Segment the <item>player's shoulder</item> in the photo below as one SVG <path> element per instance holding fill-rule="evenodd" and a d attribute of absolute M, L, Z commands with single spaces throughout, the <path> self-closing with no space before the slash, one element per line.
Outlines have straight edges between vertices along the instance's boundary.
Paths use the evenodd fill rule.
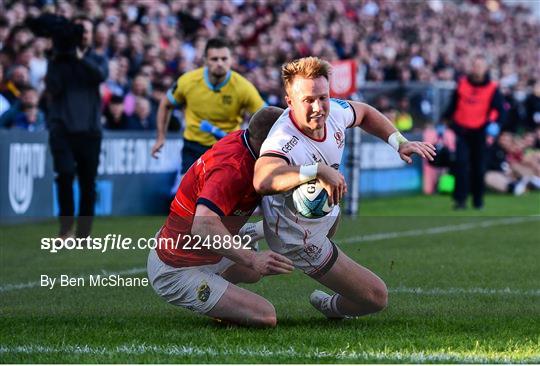
<path fill-rule="evenodd" d="M 292 121 L 290 117 L 290 108 L 286 108 L 282 113 L 275 122 L 268 135 L 269 139 L 271 137 L 287 136 L 294 132 Z"/>
<path fill-rule="evenodd" d="M 356 113 L 354 109 L 350 103 L 346 100 L 334 98 L 330 98 L 330 104 L 329 121 L 338 125 L 335 126 L 342 126 L 339 128 L 345 127 L 349 127 L 353 124 L 356 119 Z"/>
<path fill-rule="evenodd" d="M 189 71 L 181 75 L 178 79 L 178 83 L 187 84 L 193 83 L 197 83 L 204 79 L 204 70 L 202 67 L 197 69 Z"/>
<path fill-rule="evenodd" d="M 241 87 L 252 87 L 253 85 L 249 80 L 239 73 L 233 70 L 231 70 L 231 77 L 230 81 L 234 84 Z"/>
<path fill-rule="evenodd" d="M 278 119 L 277 119 L 264 142 L 261 149 L 261 152 L 266 151 L 266 152 L 271 151 L 278 152 L 282 151 L 286 153 L 291 150 L 287 146 L 293 146 L 297 144 L 303 136 L 294 126 L 290 117 L 289 108 L 287 108 Z"/>
<path fill-rule="evenodd" d="M 256 157 L 253 151 L 251 151 L 248 143 L 245 139 L 244 130 L 240 130 L 231 133 L 214 145 L 214 147 L 209 151 L 212 151 L 212 168 L 226 173 L 227 179 L 231 180 L 242 181 L 244 178 L 251 182 L 251 174 Z"/>
<path fill-rule="evenodd" d="M 247 142 L 245 140 L 244 130 L 240 130 L 232 132 L 216 143 L 211 150 L 215 158 L 225 164 L 231 164 L 236 165 L 236 163 L 245 158 L 248 158 L 250 153 Z"/>
<path fill-rule="evenodd" d="M 340 112 L 344 110 L 351 109 L 352 107 L 350 103 L 346 100 L 335 98 L 330 98 L 330 112 Z"/>

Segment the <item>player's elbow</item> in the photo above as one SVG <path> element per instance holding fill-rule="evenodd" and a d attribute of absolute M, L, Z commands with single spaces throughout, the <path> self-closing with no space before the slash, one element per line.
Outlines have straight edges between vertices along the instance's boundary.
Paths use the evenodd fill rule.
<path fill-rule="evenodd" d="M 269 179 L 255 175 L 253 182 L 254 190 L 260 195 L 268 195 L 273 193 L 272 185 L 270 179 Z"/>

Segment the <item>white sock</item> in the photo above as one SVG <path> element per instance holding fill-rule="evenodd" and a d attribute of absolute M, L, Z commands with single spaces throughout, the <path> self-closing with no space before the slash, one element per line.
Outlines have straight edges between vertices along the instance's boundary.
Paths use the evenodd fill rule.
<path fill-rule="evenodd" d="M 242 237 L 246 235 L 250 236 L 251 238 L 251 242 L 255 242 L 264 239 L 264 232 L 263 221 L 261 220 L 255 223 L 247 223 L 240 229 L 239 234 Z"/>
<path fill-rule="evenodd" d="M 324 292 L 319 290 L 315 290 L 310 297 L 310 303 L 318 310 L 322 313 L 328 318 L 333 319 L 342 319 L 346 317 L 337 308 L 337 300 L 340 295 L 338 294 L 330 295 Z"/>
<path fill-rule="evenodd" d="M 540 189 L 540 177 L 536 176 L 531 176 L 530 178 L 530 182 L 536 189 Z"/>

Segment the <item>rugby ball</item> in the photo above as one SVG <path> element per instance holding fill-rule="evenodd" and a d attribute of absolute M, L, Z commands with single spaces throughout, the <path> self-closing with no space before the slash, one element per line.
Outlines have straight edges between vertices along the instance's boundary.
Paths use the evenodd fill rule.
<path fill-rule="evenodd" d="M 299 214 L 307 218 L 319 218 L 324 216 L 331 212 L 333 207 L 328 204 L 328 195 L 325 189 L 320 184 L 316 178 L 299 186 L 293 191 L 292 199 L 296 210 Z"/>

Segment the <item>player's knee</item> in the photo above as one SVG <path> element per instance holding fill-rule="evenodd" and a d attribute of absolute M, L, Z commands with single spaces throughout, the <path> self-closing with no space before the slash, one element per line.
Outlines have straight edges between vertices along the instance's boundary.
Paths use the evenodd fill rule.
<path fill-rule="evenodd" d="M 381 311 L 387 307 L 388 301 L 388 291 L 386 286 L 381 280 L 381 283 L 371 289 L 369 299 L 370 304 L 373 312 L 377 312 Z"/>
<path fill-rule="evenodd" d="M 256 316 L 255 322 L 257 326 L 266 327 L 275 327 L 277 323 L 277 318 L 274 306 L 270 303 L 266 303 L 260 310 Z"/>

